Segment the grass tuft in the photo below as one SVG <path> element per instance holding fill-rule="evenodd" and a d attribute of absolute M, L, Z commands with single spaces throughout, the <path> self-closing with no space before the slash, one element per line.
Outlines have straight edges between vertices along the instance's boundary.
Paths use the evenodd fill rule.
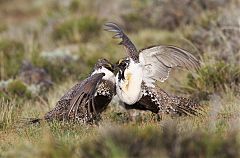
<path fill-rule="evenodd" d="M 0 110 L 1 108 L 0 113 L 0 131 L 8 128 L 12 126 L 15 120 L 16 112 L 16 103 L 13 99 L 13 101 L 10 101 L 4 98 L 0 98 Z"/>

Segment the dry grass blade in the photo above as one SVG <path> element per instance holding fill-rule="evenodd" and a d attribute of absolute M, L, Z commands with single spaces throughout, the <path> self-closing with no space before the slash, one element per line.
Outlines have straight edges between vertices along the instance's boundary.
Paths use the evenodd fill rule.
<path fill-rule="evenodd" d="M 15 111 L 14 111 L 16 106 L 16 102 L 14 100 L 12 101 L 7 100 L 3 98 L 1 98 L 0 103 L 0 129 L 2 128 L 4 129 L 11 126 L 11 124 L 13 124 L 15 119 L 14 117 Z"/>

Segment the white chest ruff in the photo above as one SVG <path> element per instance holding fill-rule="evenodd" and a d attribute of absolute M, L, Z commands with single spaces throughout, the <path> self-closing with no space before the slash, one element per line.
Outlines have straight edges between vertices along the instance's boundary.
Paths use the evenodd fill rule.
<path fill-rule="evenodd" d="M 135 64 L 130 64 L 128 68 L 125 70 L 124 75 L 125 79 L 123 80 L 118 81 L 118 75 L 120 74 L 117 74 L 116 79 L 116 91 L 118 96 L 123 102 L 128 104 L 131 105 L 139 101 L 142 95 L 141 86 L 143 78 L 142 79 L 143 75 L 142 66 L 139 64 L 133 63 Z"/>
<path fill-rule="evenodd" d="M 108 80 L 114 83 L 115 83 L 115 75 L 110 71 L 104 67 L 101 68 L 96 70 L 90 75 L 92 75 L 98 73 L 103 73 L 106 75 L 102 77 L 104 78 L 102 79 Z"/>

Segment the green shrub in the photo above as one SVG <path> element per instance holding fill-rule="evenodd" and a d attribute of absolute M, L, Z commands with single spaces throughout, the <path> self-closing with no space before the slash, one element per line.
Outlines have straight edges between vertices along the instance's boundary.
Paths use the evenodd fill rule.
<path fill-rule="evenodd" d="M 22 81 L 18 80 L 13 80 L 15 81 L 10 82 L 7 87 L 7 92 L 11 94 L 11 95 L 15 95 L 24 97 L 24 96 L 28 98 L 32 97 L 31 96 L 31 93 L 28 91 L 26 86 Z"/>
<path fill-rule="evenodd" d="M 61 24 L 56 27 L 53 33 L 53 38 L 57 40 L 65 40 L 71 42 L 80 42 L 78 41 L 86 42 L 92 38 L 95 37 L 97 37 L 101 29 L 101 22 L 96 18 L 98 17 L 90 16 L 86 16 L 78 19 L 72 19 L 65 22 Z"/>
<path fill-rule="evenodd" d="M 225 93 L 228 88 L 235 90 L 233 91 L 235 92 L 239 92 L 238 87 L 240 83 L 240 67 L 237 66 L 229 63 L 221 62 L 217 62 L 216 64 L 203 66 L 197 73 L 198 74 L 188 74 L 187 79 L 187 86 L 183 88 L 186 91 L 192 94 L 199 95 L 197 96 L 201 96 L 206 99 L 208 98 L 206 98 L 209 94 L 218 93 L 224 91 Z"/>

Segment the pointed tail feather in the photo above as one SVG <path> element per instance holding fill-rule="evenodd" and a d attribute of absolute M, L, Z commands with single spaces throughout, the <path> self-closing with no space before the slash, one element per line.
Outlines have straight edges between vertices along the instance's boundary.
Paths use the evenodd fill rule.
<path fill-rule="evenodd" d="M 183 97 L 175 96 L 170 98 L 171 102 L 170 103 L 167 111 L 172 114 L 175 114 L 179 116 L 187 116 L 191 115 L 198 116 L 202 115 L 203 110 L 201 105 L 197 103 L 190 99 L 185 98 Z"/>

